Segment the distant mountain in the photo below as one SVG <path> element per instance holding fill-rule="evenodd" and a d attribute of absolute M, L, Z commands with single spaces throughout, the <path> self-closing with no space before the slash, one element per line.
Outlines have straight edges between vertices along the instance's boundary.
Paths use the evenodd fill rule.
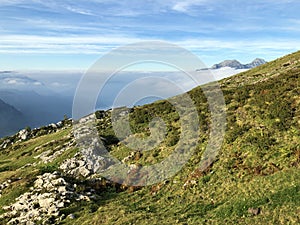
<path fill-rule="evenodd" d="M 2 89 L 0 89 L 0 95 L 2 100 L 16 108 L 20 112 L 22 113 L 28 122 L 26 126 L 34 127 L 38 127 L 49 123 L 56 122 L 62 119 L 64 115 L 71 116 L 72 103 L 71 99 L 64 98 L 58 95 L 53 95 L 45 96 L 38 93 L 36 91 L 30 90 Z"/>
<path fill-rule="evenodd" d="M 72 97 L 62 95 L 52 90 L 46 85 L 38 79 L 27 76 L 14 71 L 0 71 L 0 97 L 3 102 L 1 106 L 3 108 L 1 116 L 3 121 L 0 124 L 1 128 L 0 137 L 7 134 L 11 134 L 11 132 L 16 132 L 20 129 L 24 128 L 24 126 L 37 127 L 54 122 L 56 122 L 62 119 L 64 115 L 71 116 L 72 104 Z M 4 113 L 4 103 L 10 106 L 19 113 Z M 15 121 L 10 121 L 4 125 L 5 118 L 9 116 L 16 119 Z"/>
<path fill-rule="evenodd" d="M 213 69 L 219 69 L 224 67 L 228 67 L 236 69 L 244 69 L 244 65 L 242 65 L 239 61 L 235 60 L 226 60 L 222 62 L 214 65 L 210 68 Z"/>
<path fill-rule="evenodd" d="M 10 135 L 14 133 L 16 131 L 26 126 L 26 120 L 23 115 L 22 113 L 12 106 L 0 99 L 0 137 Z"/>
<path fill-rule="evenodd" d="M 267 63 L 264 59 L 258 58 L 257 58 L 250 63 L 245 65 L 245 66 L 248 70 L 249 67 L 249 69 L 254 68 Z"/>
<path fill-rule="evenodd" d="M 265 64 L 267 62 L 263 59 L 257 58 L 250 63 L 246 64 L 241 64 L 239 61 L 235 60 L 226 60 L 220 63 L 216 64 L 211 67 L 211 69 L 219 69 L 224 67 L 228 67 L 236 69 L 249 69 L 254 68 L 261 65 Z"/>

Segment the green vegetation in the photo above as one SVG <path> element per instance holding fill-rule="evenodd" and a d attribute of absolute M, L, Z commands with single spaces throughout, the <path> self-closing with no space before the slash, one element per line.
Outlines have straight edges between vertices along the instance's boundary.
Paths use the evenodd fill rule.
<path fill-rule="evenodd" d="M 215 161 L 204 171 L 200 171 L 197 166 L 208 141 L 210 118 L 207 101 L 200 87 L 196 88 L 189 92 L 199 112 L 200 126 L 200 141 L 192 157 L 182 170 L 173 177 L 160 183 L 135 190 L 131 189 L 119 192 L 115 186 L 108 186 L 99 192 L 100 198 L 89 202 L 75 202 L 63 210 L 64 214 L 74 213 L 75 219 L 66 218 L 59 224 L 300 224 L 300 218 L 300 104 L 300 51 L 238 75 L 220 81 L 227 108 L 227 128 L 224 143 Z M 21 177 L 22 179 L 14 181 L 11 187 L 3 192 L 0 201 L 0 207 L 12 203 L 17 196 L 28 190 L 37 175 L 58 170 L 59 164 L 65 159 L 72 157 L 78 151 L 74 146 L 49 164 L 33 164 L 39 161 L 34 157 L 47 150 L 57 151 L 61 145 L 70 140 L 70 128 L 53 134 L 46 135 L 23 142 L 17 143 L 0 152 L 0 183 L 6 180 Z M 127 160 L 128 164 L 150 165 L 161 161 L 171 153 L 179 143 L 181 131 L 180 117 L 173 106 L 168 101 L 159 101 L 151 104 L 131 109 L 129 117 L 133 135 L 142 138 L 150 136 L 149 121 L 158 117 L 165 121 L 167 133 L 164 141 L 150 151 L 139 151 Z M 130 155 L 132 151 L 116 138 L 110 120 L 110 112 L 98 111 L 96 115 L 99 134 L 112 155 L 121 160 Z M 90 184 L 77 180 L 79 188 L 84 188 Z"/>

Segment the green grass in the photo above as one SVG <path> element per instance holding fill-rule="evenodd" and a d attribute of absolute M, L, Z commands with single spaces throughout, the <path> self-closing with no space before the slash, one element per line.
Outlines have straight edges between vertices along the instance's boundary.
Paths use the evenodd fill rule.
<path fill-rule="evenodd" d="M 202 155 L 207 145 L 209 129 L 211 121 L 206 98 L 200 87 L 195 88 L 189 93 L 195 104 L 199 113 L 200 132 L 199 141 L 191 158 L 179 173 L 165 181 L 133 191 L 118 192 L 112 187 L 108 187 L 99 193 L 99 199 L 89 202 L 73 203 L 63 210 L 64 214 L 75 214 L 75 220 L 67 218 L 59 224 L 203 224 L 300 224 L 300 215 L 300 103 L 300 51 L 249 71 L 225 79 L 220 82 L 226 103 L 227 113 L 227 123 L 225 140 L 216 160 L 204 171 L 197 170 Z M 57 170 L 62 161 L 73 156 L 79 150 L 74 147 L 63 153 L 59 158 L 48 164 L 40 164 L 20 169 L 24 165 L 38 161 L 35 157 L 45 150 L 54 149 L 68 141 L 68 136 L 71 130 L 69 129 L 16 144 L 0 153 L 0 183 L 12 177 L 23 177 L 20 181 L 13 183 L 9 189 L 5 190 L 0 200 L 0 206 L 6 205 L 14 201 L 14 198 L 28 189 L 38 174 Z M 178 140 L 182 131 L 178 114 L 172 105 L 164 100 L 132 109 L 130 115 L 130 124 L 134 135 L 144 138 L 150 135 L 148 124 L 155 116 L 165 120 L 167 132 L 165 140 L 153 149 L 130 159 L 127 163 L 132 164 L 150 165 L 161 161 L 172 153 L 179 144 Z M 121 160 L 130 154 L 132 150 L 116 139 L 110 120 L 110 112 L 98 112 L 98 134 L 105 139 L 104 143 L 113 156 Z M 74 181 L 83 190 L 89 185 L 87 181 Z M 260 208 L 259 215 L 253 215 L 248 212 L 248 208 Z M 190 185 L 184 186 L 185 183 L 191 181 Z"/>

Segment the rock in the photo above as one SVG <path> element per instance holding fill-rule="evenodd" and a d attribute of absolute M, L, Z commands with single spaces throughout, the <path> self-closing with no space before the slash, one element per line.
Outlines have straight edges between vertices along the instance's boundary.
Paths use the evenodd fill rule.
<path fill-rule="evenodd" d="M 60 209 L 65 207 L 71 203 L 70 199 L 77 198 L 77 195 L 68 190 L 73 189 L 73 185 L 68 183 L 62 178 L 58 172 L 52 173 L 46 173 L 37 177 L 37 179 L 34 183 L 34 187 L 30 189 L 31 191 L 25 193 L 17 198 L 15 203 L 9 206 L 4 207 L 4 211 L 5 210 L 9 211 L 2 216 L 6 218 L 12 218 L 9 220 L 9 224 L 27 224 L 34 223 L 38 222 L 38 224 L 49 224 L 49 221 L 56 221 L 60 214 Z"/>
<path fill-rule="evenodd" d="M 4 149 L 8 147 L 8 146 L 12 144 L 12 142 L 8 139 L 7 139 L 3 141 L 0 146 L 0 149 Z"/>
<path fill-rule="evenodd" d="M 17 211 L 21 211 L 25 208 L 24 203 L 20 202 L 16 202 L 13 206 L 13 208 L 12 206 L 13 210 Z"/>
<path fill-rule="evenodd" d="M 56 123 L 56 127 L 59 128 L 63 127 L 63 123 L 64 122 L 60 121 Z"/>
<path fill-rule="evenodd" d="M 38 210 L 36 209 L 32 209 L 32 210 L 28 212 L 28 216 L 31 218 L 39 217 L 39 213 L 40 214 Z"/>
<path fill-rule="evenodd" d="M 55 200 L 55 198 L 47 196 L 44 196 L 45 194 L 41 196 L 38 203 L 39 203 L 40 207 L 44 208 L 45 210 L 49 210 L 49 209 L 53 204 Z M 46 194 L 48 194 L 47 192 Z"/>
<path fill-rule="evenodd" d="M 184 183 L 183 188 L 185 189 L 193 187 L 194 187 L 199 183 L 195 180 L 188 180 Z"/>
<path fill-rule="evenodd" d="M 51 182 L 54 186 L 62 186 L 67 184 L 65 180 L 63 178 L 59 178 L 54 180 Z"/>
<path fill-rule="evenodd" d="M 86 201 L 90 201 L 90 198 L 87 196 L 83 195 L 79 195 L 79 197 L 75 200 L 79 201 L 83 201 L 81 200 Z"/>
<path fill-rule="evenodd" d="M 20 168 L 22 169 L 33 166 L 35 164 L 29 163 L 25 165 Z"/>
<path fill-rule="evenodd" d="M 6 211 L 11 210 L 11 206 L 5 206 L 1 208 L 4 208 L 2 209 Z"/>
<path fill-rule="evenodd" d="M 30 221 L 26 222 L 26 225 L 35 225 L 35 223 Z"/>
<path fill-rule="evenodd" d="M 291 62 L 287 62 L 283 64 L 282 67 L 287 67 L 291 65 Z"/>
<path fill-rule="evenodd" d="M 60 203 L 56 204 L 52 204 L 48 209 L 48 215 L 50 215 L 52 217 L 57 217 L 59 214 L 59 210 L 57 206 L 58 204 L 62 204 Z"/>
<path fill-rule="evenodd" d="M 43 183 L 44 183 L 43 179 L 39 178 L 34 182 L 34 187 L 38 188 L 42 188 L 43 187 Z"/>
<path fill-rule="evenodd" d="M 53 123 L 52 123 L 48 125 L 50 128 L 57 129 L 57 125 Z"/>
<path fill-rule="evenodd" d="M 64 202 L 61 202 L 56 205 L 58 208 L 64 208 L 65 205 Z"/>
<path fill-rule="evenodd" d="M 76 177 L 80 176 L 87 177 L 93 173 L 91 166 L 88 165 L 85 161 L 85 160 L 73 158 L 70 159 L 67 159 L 60 167 L 60 169 L 64 171 L 65 173 Z"/>
<path fill-rule="evenodd" d="M 62 194 L 60 195 L 65 195 L 67 191 L 67 190 L 66 186 L 61 186 L 57 188 L 58 193 Z"/>
<path fill-rule="evenodd" d="M 248 211 L 248 213 L 253 215 L 256 216 L 260 214 L 261 210 L 260 208 L 249 208 Z"/>
<path fill-rule="evenodd" d="M 84 177 L 86 177 L 90 175 L 91 173 L 91 171 L 84 167 L 79 167 L 78 169 L 78 173 L 82 175 Z"/>
<path fill-rule="evenodd" d="M 128 156 L 123 159 L 122 158 L 122 163 L 125 163 L 133 159 L 134 159 L 135 152 L 131 152 Z"/>
<path fill-rule="evenodd" d="M 74 219 L 76 218 L 74 214 L 70 214 L 69 213 L 68 218 L 73 220 Z"/>
<path fill-rule="evenodd" d="M 29 137 L 30 132 L 26 129 L 22 129 L 24 130 L 19 131 L 18 136 L 21 140 L 27 140 Z"/>

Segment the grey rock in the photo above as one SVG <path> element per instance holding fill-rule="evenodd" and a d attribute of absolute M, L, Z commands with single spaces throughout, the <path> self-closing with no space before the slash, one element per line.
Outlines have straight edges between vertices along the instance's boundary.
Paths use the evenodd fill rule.
<path fill-rule="evenodd" d="M 15 203 L 9 206 L 3 208 L 9 212 L 3 214 L 1 217 L 4 218 L 12 218 L 9 220 L 9 224 L 22 224 L 35 223 L 42 220 L 42 223 L 49 224 L 47 221 L 52 218 L 58 218 L 60 213 L 60 209 L 66 206 L 71 203 L 70 199 L 78 197 L 69 191 L 74 186 L 68 183 L 60 176 L 58 172 L 53 173 L 46 173 L 37 177 L 37 179 L 34 183 L 34 187 L 30 189 L 30 191 L 25 193 L 17 198 Z"/>
<path fill-rule="evenodd" d="M 27 140 L 29 138 L 30 132 L 26 129 L 22 129 L 24 130 L 20 130 L 18 134 L 18 137 L 22 140 Z"/>
<path fill-rule="evenodd" d="M 5 139 L 7 140 L 4 140 L 0 146 L 0 149 L 4 149 L 8 147 L 8 146 L 12 144 L 12 143 L 9 139 Z"/>
<path fill-rule="evenodd" d="M 74 214 L 70 214 L 69 213 L 68 218 L 73 220 L 74 219 L 76 218 Z"/>

